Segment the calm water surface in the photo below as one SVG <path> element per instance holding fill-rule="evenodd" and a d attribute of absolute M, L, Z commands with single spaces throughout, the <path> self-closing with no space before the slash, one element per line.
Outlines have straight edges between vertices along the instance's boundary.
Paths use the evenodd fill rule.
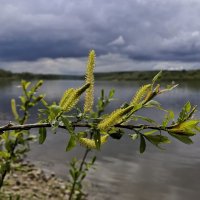
<path fill-rule="evenodd" d="M 108 144 L 104 145 L 101 152 L 97 152 L 98 162 L 97 160 L 96 169 L 89 174 L 86 186 L 90 193 L 90 199 L 94 199 L 99 200 L 103 199 L 124 200 L 186 200 L 191 199 L 196 200 L 200 199 L 200 135 L 194 137 L 194 145 L 186 145 L 174 140 L 171 144 L 165 146 L 165 151 L 158 150 L 151 145 L 147 145 L 147 151 L 143 154 L 139 154 L 138 149 L 138 142 L 133 142 L 125 135 L 120 141 L 110 139 Z M 64 152 L 68 139 L 68 135 L 61 130 L 56 135 L 49 133 L 48 137 L 44 145 L 40 145 L 36 144 L 32 145 L 32 150 L 27 157 L 38 165 L 50 170 L 55 171 L 57 175 L 67 178 L 67 169 L 65 169 L 73 156 L 81 157 L 83 148 L 79 147 L 68 153 Z M 164 94 L 157 98 L 161 103 L 164 108 L 174 110 L 177 115 L 182 106 L 189 100 L 193 104 L 200 106 L 200 82 L 182 82 L 179 87 L 170 93 Z M 130 100 L 136 90 L 141 84 L 137 82 L 96 82 L 96 99 L 101 89 L 104 88 L 106 92 L 113 88 L 116 88 L 116 102 L 108 107 L 108 111 L 111 111 L 124 102 Z M 10 98 L 17 98 L 20 94 L 19 81 L 14 81 L 10 83 L 1 80 L 0 85 L 0 105 L 1 119 L 2 123 L 7 121 L 11 117 L 10 106 Z M 67 87 L 81 86 L 82 81 L 62 81 L 46 81 L 41 91 L 45 91 L 48 102 L 57 101 Z M 158 121 L 161 120 L 162 113 L 151 110 L 146 110 L 139 113 L 152 117 Z M 200 117 L 199 111 L 196 115 Z M 33 113 L 34 118 L 37 116 Z"/>

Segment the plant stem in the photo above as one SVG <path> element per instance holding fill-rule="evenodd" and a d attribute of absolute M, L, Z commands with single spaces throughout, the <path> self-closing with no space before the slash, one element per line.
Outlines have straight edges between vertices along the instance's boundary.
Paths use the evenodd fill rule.
<path fill-rule="evenodd" d="M 35 128 L 46 127 L 51 127 L 53 126 L 49 123 L 35 123 L 31 124 L 15 125 L 10 123 L 0 127 L 0 135 L 3 134 L 3 131 L 14 130 L 27 130 Z M 117 124 L 113 127 L 127 129 L 131 130 L 136 129 L 146 129 L 161 130 L 165 131 L 174 127 L 173 125 L 171 126 L 166 127 L 160 126 L 152 126 L 143 124 L 135 125 L 127 125 Z M 72 124 L 74 125 L 72 126 L 77 127 L 86 127 L 91 128 L 91 125 L 88 123 L 76 123 L 76 122 Z M 59 128 L 65 129 L 67 128 L 63 125 L 59 125 Z"/>
<path fill-rule="evenodd" d="M 18 144 L 18 138 L 16 138 L 14 143 L 10 152 L 10 157 L 7 161 L 6 166 L 8 163 L 9 167 L 9 168 L 7 167 L 6 167 L 1 176 L 0 183 L 0 189 L 2 188 L 4 180 L 6 176 L 10 169 L 10 168 L 10 162 L 14 156 L 14 152 Z M 24 112 L 23 118 L 20 121 L 20 125 L 18 126 L 23 126 L 23 125 L 25 122 L 27 118 L 28 114 L 28 107 Z M 13 125 L 10 123 L 7 125 L 5 126 L 9 127 Z M 19 129 L 15 129 L 13 130 L 17 130 Z"/>
<path fill-rule="evenodd" d="M 90 150 L 91 149 L 86 149 L 84 155 L 80 164 L 79 171 L 78 169 L 79 172 L 83 170 L 82 169 L 88 154 Z M 72 200 L 74 192 L 75 192 L 75 188 L 78 178 L 77 176 L 76 180 L 75 178 L 70 192 L 69 199 L 70 200 Z"/>
<path fill-rule="evenodd" d="M 1 175 L 0 184 L 0 190 L 2 188 L 3 184 L 7 171 L 5 169 L 4 171 Z"/>

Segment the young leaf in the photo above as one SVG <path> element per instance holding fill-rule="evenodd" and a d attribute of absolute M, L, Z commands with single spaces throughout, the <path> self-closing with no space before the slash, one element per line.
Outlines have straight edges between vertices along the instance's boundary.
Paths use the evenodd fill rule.
<path fill-rule="evenodd" d="M 113 89 L 111 89 L 109 93 L 109 99 L 112 99 L 115 93 L 115 90 Z"/>
<path fill-rule="evenodd" d="M 183 122 L 178 125 L 179 128 L 181 129 L 188 128 L 192 128 L 192 129 L 196 127 L 200 121 L 198 120 L 189 120 L 184 122 Z"/>
<path fill-rule="evenodd" d="M 141 119 L 147 122 L 156 124 L 157 126 L 157 122 L 154 120 L 150 118 L 138 115 L 134 115 L 134 118 L 137 122 L 137 119 Z"/>
<path fill-rule="evenodd" d="M 191 110 L 191 106 L 190 102 L 187 102 L 183 107 L 179 115 L 177 122 L 179 123 L 184 121 L 188 119 L 190 110 Z"/>
<path fill-rule="evenodd" d="M 166 114 L 164 119 L 162 123 L 163 126 L 166 127 L 170 121 L 174 119 L 174 112 L 170 110 L 168 110 L 167 114 Z"/>
<path fill-rule="evenodd" d="M 62 116 L 61 119 L 67 130 L 69 131 L 70 135 L 74 135 L 74 129 L 71 123 L 68 119 L 67 117 Z"/>
<path fill-rule="evenodd" d="M 160 72 L 156 74 L 152 80 L 152 87 L 154 85 L 156 81 L 160 79 L 162 75 L 162 71 L 160 71 Z"/>
<path fill-rule="evenodd" d="M 76 146 L 76 137 L 72 135 L 71 135 L 70 139 L 66 148 L 66 151 L 70 151 L 72 149 Z"/>
<path fill-rule="evenodd" d="M 146 136 L 147 136 L 151 135 L 159 130 L 152 130 L 144 133 L 142 134 Z"/>
<path fill-rule="evenodd" d="M 168 132 L 176 133 L 182 135 L 187 135 L 191 136 L 195 135 L 195 131 L 197 126 L 198 128 L 199 120 L 187 120 L 189 121 L 185 121 L 179 124 L 178 124 L 172 128 L 168 130 L 170 131 Z"/>
<path fill-rule="evenodd" d="M 145 104 L 145 107 L 150 107 L 148 108 L 154 107 L 160 110 L 162 110 L 161 104 L 157 101 L 153 100 L 151 100 Z"/>
<path fill-rule="evenodd" d="M 55 105 L 51 105 L 50 107 L 49 105 L 49 112 L 48 119 L 51 121 L 55 120 L 57 116 L 61 113 L 62 110 L 60 106 Z"/>
<path fill-rule="evenodd" d="M 43 144 L 46 138 L 46 128 L 45 127 L 41 127 L 40 129 L 39 127 L 39 144 Z"/>
<path fill-rule="evenodd" d="M 32 82 L 23 82 L 24 88 L 27 90 L 29 86 L 31 83 Z"/>
<path fill-rule="evenodd" d="M 171 85 L 167 87 L 167 88 L 160 91 L 159 94 L 171 91 L 172 90 L 178 86 L 178 84 L 174 85 Z"/>
<path fill-rule="evenodd" d="M 16 107 L 16 103 L 15 99 L 12 99 L 11 102 L 11 106 L 12 112 L 15 118 L 16 121 L 17 119 L 18 121 L 19 117 Z"/>

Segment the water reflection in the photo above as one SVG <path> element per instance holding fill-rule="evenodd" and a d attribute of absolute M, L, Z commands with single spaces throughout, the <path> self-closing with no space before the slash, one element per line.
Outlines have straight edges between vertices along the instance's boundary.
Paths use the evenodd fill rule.
<path fill-rule="evenodd" d="M 200 137 L 196 135 L 194 145 L 185 145 L 173 140 L 172 144 L 166 146 L 166 151 L 161 151 L 150 145 L 148 145 L 146 153 L 142 155 L 138 153 L 138 143 L 130 141 L 128 137 L 126 136 L 119 141 L 111 140 L 105 145 L 101 151 L 97 153 L 98 157 L 97 168 L 89 174 L 88 180 L 92 180 L 93 186 L 88 185 L 91 195 L 91 199 L 111 199 L 120 200 L 124 199 L 129 200 L 133 199 L 138 200 L 155 200 L 159 199 L 166 200 L 178 200 L 199 199 L 200 193 L 199 189 L 200 181 L 200 155 Z M 82 153 L 82 148 L 77 148 L 69 153 L 64 152 L 65 147 L 69 136 L 65 132 L 61 131 L 56 134 L 58 135 L 49 134 L 47 140 L 44 145 L 34 144 L 30 153 L 29 158 L 39 165 L 54 171 L 59 175 L 65 178 L 67 173 L 66 167 L 70 160 L 74 156 L 81 157 Z M 177 116 L 180 109 L 188 100 L 200 107 L 200 82 L 183 82 L 178 88 L 171 92 L 163 95 L 157 98 L 165 108 L 174 110 Z M 130 101 L 135 91 L 143 83 L 135 82 L 109 82 L 103 81 L 97 83 L 95 93 L 96 101 L 102 87 L 108 92 L 112 88 L 116 88 L 116 102 L 108 107 L 109 112 L 126 101 Z M 20 82 L 14 82 L 8 83 L 4 82 L 0 82 L 0 111 L 10 118 L 10 104 L 9 99 L 18 97 L 20 93 L 20 89 L 16 87 Z M 61 96 L 65 89 L 69 87 L 79 87 L 83 81 L 46 81 L 42 90 L 47 94 L 47 99 L 49 102 L 58 101 L 58 96 Z M 162 113 L 151 110 L 144 110 L 139 113 L 148 116 L 154 116 L 155 120 L 161 121 Z M 195 115 L 200 116 L 199 112 Z"/>

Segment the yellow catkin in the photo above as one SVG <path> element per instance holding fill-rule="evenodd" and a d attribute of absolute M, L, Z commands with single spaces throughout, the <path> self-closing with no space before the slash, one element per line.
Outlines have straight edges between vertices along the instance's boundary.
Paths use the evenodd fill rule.
<path fill-rule="evenodd" d="M 76 90 L 72 88 L 72 90 L 71 88 L 68 92 L 67 90 L 65 94 L 65 99 L 62 101 L 61 101 L 60 105 L 64 111 L 69 111 L 75 106 L 79 99 L 76 95 Z"/>
<path fill-rule="evenodd" d="M 137 92 L 135 96 L 133 98 L 130 103 L 130 105 L 136 105 L 140 103 L 141 103 L 141 102 L 146 95 L 147 95 L 150 90 L 151 86 L 151 84 L 146 84 L 148 85 L 145 85 L 141 87 L 140 88 Z"/>
<path fill-rule="evenodd" d="M 91 112 L 92 110 L 94 98 L 94 74 L 95 60 L 96 54 L 95 56 L 95 51 L 93 50 L 91 50 L 89 54 L 87 65 L 86 74 L 86 83 L 89 83 L 90 85 L 91 86 L 87 89 L 85 97 L 84 112 Z"/>
<path fill-rule="evenodd" d="M 69 99 L 70 95 L 72 95 L 72 93 L 73 93 L 75 89 L 74 88 L 70 88 L 68 89 L 64 92 L 63 96 L 60 101 L 59 106 L 62 107 L 63 107 L 67 100 Z"/>
<path fill-rule="evenodd" d="M 90 85 L 91 84 L 85 84 L 85 85 L 77 89 L 75 89 L 71 88 L 66 91 L 63 96 L 59 104 L 62 108 L 63 110 L 68 112 L 69 111 L 76 105 L 79 100 L 79 99 L 81 95 Z"/>
<path fill-rule="evenodd" d="M 78 140 L 81 145 L 89 149 L 97 149 L 95 142 L 95 140 L 87 138 L 79 138 Z M 100 137 L 101 143 L 101 144 L 105 144 L 103 143 L 107 142 L 107 140 L 109 136 L 110 135 L 105 135 Z"/>
<path fill-rule="evenodd" d="M 129 106 L 126 108 L 120 108 L 114 111 L 108 116 L 101 121 L 98 125 L 98 128 L 101 130 L 105 131 L 117 124 L 122 122 L 124 116 L 130 112 L 135 107 L 133 106 Z"/>

